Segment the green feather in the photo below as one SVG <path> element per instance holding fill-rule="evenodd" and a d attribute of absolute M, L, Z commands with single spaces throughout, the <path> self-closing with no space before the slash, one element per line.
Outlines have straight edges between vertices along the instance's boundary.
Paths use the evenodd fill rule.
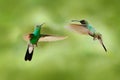
<path fill-rule="evenodd" d="M 41 25 L 37 25 L 35 29 L 34 28 L 33 36 L 30 40 L 30 43 L 35 44 L 37 43 L 40 37 L 40 35 Z"/>
<path fill-rule="evenodd" d="M 97 32 L 96 31 L 91 25 L 88 25 L 87 28 L 93 33 Z"/>

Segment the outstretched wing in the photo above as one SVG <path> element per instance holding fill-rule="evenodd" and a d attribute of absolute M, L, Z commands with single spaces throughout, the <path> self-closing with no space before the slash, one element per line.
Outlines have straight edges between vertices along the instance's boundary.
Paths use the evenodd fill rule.
<path fill-rule="evenodd" d="M 50 35 L 42 34 L 38 41 L 39 42 L 45 42 L 54 41 L 63 40 L 67 38 L 67 36 L 58 36 Z"/>
<path fill-rule="evenodd" d="M 107 50 L 102 40 L 102 37 L 99 37 L 98 39 L 100 43 L 106 52 L 107 52 Z"/>
<path fill-rule="evenodd" d="M 70 24 L 68 27 L 73 30 L 77 32 L 83 34 L 88 35 L 92 34 L 90 35 L 94 34 L 88 30 L 84 25 L 78 24 Z"/>

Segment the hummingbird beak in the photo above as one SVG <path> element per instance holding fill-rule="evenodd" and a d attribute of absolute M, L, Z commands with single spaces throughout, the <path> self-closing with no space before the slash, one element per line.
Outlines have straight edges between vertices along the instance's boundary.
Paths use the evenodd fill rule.
<path fill-rule="evenodd" d="M 81 22 L 78 20 L 72 20 L 72 22 Z"/>
<path fill-rule="evenodd" d="M 42 25 L 37 25 L 35 26 L 39 28 L 44 24 L 46 23 L 44 23 L 40 24 Z"/>
<path fill-rule="evenodd" d="M 40 26 L 44 25 L 46 23 L 42 23 Z"/>

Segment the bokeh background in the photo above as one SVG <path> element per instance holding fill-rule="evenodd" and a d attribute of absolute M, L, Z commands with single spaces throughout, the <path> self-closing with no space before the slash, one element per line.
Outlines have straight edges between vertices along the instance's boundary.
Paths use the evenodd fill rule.
<path fill-rule="evenodd" d="M 119 34 L 120 36 L 120 20 L 119 16 L 120 12 L 119 0 L 93 0 L 87 1 L 89 0 L 0 0 L 0 80 L 120 80 L 120 55 L 119 48 L 120 42 L 119 44 L 120 39 Z M 41 33 L 51 34 L 65 36 L 69 37 L 65 40 L 53 42 L 43 42 L 39 43 L 37 48 L 35 48 L 33 58 L 31 62 L 27 61 L 28 62 L 24 61 L 24 56 L 26 52 L 27 42 L 23 38 L 24 35 L 33 31 L 35 25 L 43 23 L 43 22 L 47 23 L 42 27 Z M 103 40 L 105 45 L 108 50 L 107 54 L 97 40 L 95 42 L 91 37 L 83 35 L 78 34 L 74 32 L 67 30 L 65 26 L 66 26 L 70 23 L 72 19 L 79 19 L 77 20 L 85 19 L 89 21 L 96 29 L 99 32 L 103 35 Z"/>

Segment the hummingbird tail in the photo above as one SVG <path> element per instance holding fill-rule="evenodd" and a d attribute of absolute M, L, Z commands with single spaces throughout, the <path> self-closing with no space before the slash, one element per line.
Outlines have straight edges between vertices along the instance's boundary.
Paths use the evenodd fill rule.
<path fill-rule="evenodd" d="M 102 45 L 105 51 L 107 52 L 107 50 L 104 44 L 102 42 Z"/>
<path fill-rule="evenodd" d="M 34 50 L 34 46 L 32 45 L 28 45 L 27 52 L 26 50 L 25 59 L 24 57 L 25 61 L 29 60 L 30 62 L 32 59 L 33 52 Z"/>
<path fill-rule="evenodd" d="M 105 51 L 106 53 L 107 51 L 107 50 L 102 40 L 103 39 L 98 39 L 103 47 Z"/>

